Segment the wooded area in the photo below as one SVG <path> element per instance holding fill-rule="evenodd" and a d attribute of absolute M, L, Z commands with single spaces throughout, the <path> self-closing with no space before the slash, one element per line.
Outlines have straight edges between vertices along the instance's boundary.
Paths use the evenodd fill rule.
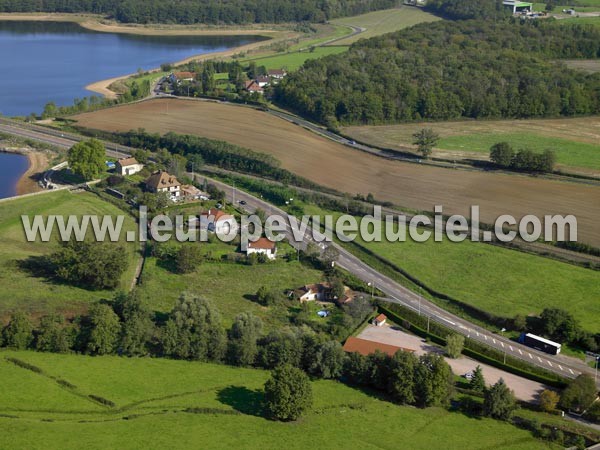
<path fill-rule="evenodd" d="M 411 29 L 357 42 L 347 53 L 306 62 L 300 70 L 289 75 L 276 89 L 276 99 L 279 103 L 315 120 L 334 127 L 338 124 L 377 124 L 426 119 L 448 120 L 462 118 L 521 118 L 584 115 L 600 112 L 600 75 L 574 71 L 553 60 L 564 58 L 597 58 L 600 54 L 600 29 L 590 26 L 557 26 L 552 20 L 537 22 L 510 19 L 497 22 L 474 20 L 417 25 Z"/>
<path fill-rule="evenodd" d="M 0 12 L 46 12 L 69 13 L 91 13 L 107 15 L 126 23 L 166 23 L 189 24 L 200 23 L 221 24 L 306 22 L 322 22 L 331 18 L 361 14 L 371 11 L 395 7 L 402 3 L 397 0 L 330 0 L 323 2 L 316 0 L 299 0 L 295 1 L 283 0 L 258 1 L 230 0 L 221 1 L 217 0 L 0 0 Z"/>

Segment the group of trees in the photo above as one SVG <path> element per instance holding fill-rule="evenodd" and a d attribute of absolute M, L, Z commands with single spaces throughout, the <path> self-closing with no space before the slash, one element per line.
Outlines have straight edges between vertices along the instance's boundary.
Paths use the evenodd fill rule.
<path fill-rule="evenodd" d="M 559 342 L 573 345 L 596 353 L 600 348 L 600 334 L 593 334 L 583 329 L 578 320 L 569 312 L 559 308 L 545 308 L 540 315 L 539 319 L 535 325 L 540 334 L 554 340 Z"/>
<path fill-rule="evenodd" d="M 425 9 L 433 13 L 447 18 L 456 20 L 473 19 L 497 19 L 509 16 L 512 11 L 508 8 L 504 7 L 502 0 L 428 0 L 425 5 Z"/>
<path fill-rule="evenodd" d="M 490 150 L 490 160 L 496 164 L 502 167 L 520 171 L 535 172 L 544 172 L 549 173 L 553 172 L 556 161 L 556 155 L 554 151 L 550 150 L 546 150 L 541 153 L 536 153 L 528 149 L 521 149 L 517 151 L 507 142 L 500 142 L 492 146 Z"/>
<path fill-rule="evenodd" d="M 593 114 L 600 111 L 600 75 L 569 70 L 554 60 L 562 58 L 596 58 L 600 52 L 600 31 L 597 27 L 581 25 L 559 26 L 551 21 L 529 21 L 521 23 L 510 20 L 498 21 L 468 20 L 453 22 L 444 21 L 418 25 L 409 29 L 359 41 L 347 53 L 306 61 L 300 69 L 290 74 L 275 87 L 274 97 L 277 102 L 306 116 L 332 127 L 342 124 L 375 124 L 427 119 L 445 120 L 463 118 L 520 118 Z"/>
<path fill-rule="evenodd" d="M 128 266 L 129 255 L 124 246 L 113 242 L 95 241 L 90 238 L 86 238 L 80 241 L 73 237 L 67 241 L 61 241 L 59 249 L 46 257 L 44 263 L 49 274 L 60 280 L 71 284 L 83 286 L 89 289 L 113 289 L 119 285 L 123 274 Z"/>
<path fill-rule="evenodd" d="M 320 22 L 337 17 L 361 14 L 370 11 L 394 7 L 399 3 L 395 0 L 329 0 L 325 2 L 314 0 L 276 0 L 268 2 L 261 1 L 233 0 L 224 1 L 212 0 L 37 0 L 0 0 L 0 12 L 50 12 L 73 13 L 91 13 L 109 15 L 122 22 L 131 23 L 167 23 L 190 24 L 199 23 L 222 24 L 304 22 Z"/>

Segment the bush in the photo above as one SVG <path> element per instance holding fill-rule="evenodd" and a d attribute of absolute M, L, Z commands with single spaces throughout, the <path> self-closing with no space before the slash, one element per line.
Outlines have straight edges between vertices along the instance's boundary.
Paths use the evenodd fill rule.
<path fill-rule="evenodd" d="M 307 375 L 301 370 L 290 365 L 283 365 L 273 371 L 271 378 L 266 382 L 264 387 L 266 408 L 272 418 L 284 421 L 296 420 L 307 410 L 312 406 L 312 388 Z"/>

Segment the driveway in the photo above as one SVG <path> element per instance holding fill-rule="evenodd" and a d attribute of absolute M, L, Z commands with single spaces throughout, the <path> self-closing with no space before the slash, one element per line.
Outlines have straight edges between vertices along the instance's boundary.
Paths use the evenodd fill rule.
<path fill-rule="evenodd" d="M 495 383 L 502 377 L 509 388 L 513 390 L 516 398 L 529 402 L 537 403 L 539 394 L 546 389 L 552 389 L 547 386 L 537 382 L 529 380 L 491 366 L 487 365 L 466 357 L 461 357 L 457 359 L 453 359 L 445 357 L 446 362 L 449 364 L 455 374 L 462 375 L 473 370 L 479 365 L 482 369 L 486 382 L 490 385 Z M 443 354 L 443 349 L 428 343 L 419 337 L 402 331 L 397 327 L 388 325 L 381 327 L 370 325 L 356 337 L 367 340 L 389 344 L 410 349 L 414 349 L 417 355 L 433 352 Z"/>

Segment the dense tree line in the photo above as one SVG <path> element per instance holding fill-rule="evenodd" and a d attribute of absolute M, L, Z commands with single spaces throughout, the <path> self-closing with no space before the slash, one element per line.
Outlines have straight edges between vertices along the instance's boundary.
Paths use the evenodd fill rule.
<path fill-rule="evenodd" d="M 515 150 L 508 142 L 500 142 L 492 146 L 490 150 L 490 160 L 501 167 L 508 168 L 513 170 L 531 172 L 545 172 L 549 173 L 553 172 L 556 161 L 556 155 L 554 151 L 547 149 L 540 154 L 528 149 L 523 149 Z"/>
<path fill-rule="evenodd" d="M 317 0 L 273 0 L 267 1 L 249 0 L 227 0 L 223 1 L 213 0 L 0 0 L 0 12 L 49 12 L 72 13 L 92 13 L 108 15 L 119 21 L 127 23 L 167 23 L 190 24 L 199 23 L 222 24 L 303 22 L 322 22 L 331 18 L 361 14 L 366 12 L 394 7 L 399 4 L 398 0 L 329 0 L 325 2 Z"/>
<path fill-rule="evenodd" d="M 600 75 L 569 70 L 552 60 L 563 58 L 597 58 L 600 54 L 600 28 L 585 25 L 559 26 L 550 21 L 532 22 L 470 20 L 418 25 L 410 29 L 356 42 L 347 53 L 308 61 L 297 71 L 289 75 L 275 89 L 276 101 L 304 115 L 333 127 L 339 124 L 375 124 L 427 119 L 445 120 L 463 118 L 518 118 L 583 115 L 600 112 Z"/>
<path fill-rule="evenodd" d="M 446 18 L 457 20 L 472 19 L 497 19 L 509 15 L 511 12 L 509 8 L 504 7 L 502 0 L 428 0 L 425 6 L 425 10 Z"/>

